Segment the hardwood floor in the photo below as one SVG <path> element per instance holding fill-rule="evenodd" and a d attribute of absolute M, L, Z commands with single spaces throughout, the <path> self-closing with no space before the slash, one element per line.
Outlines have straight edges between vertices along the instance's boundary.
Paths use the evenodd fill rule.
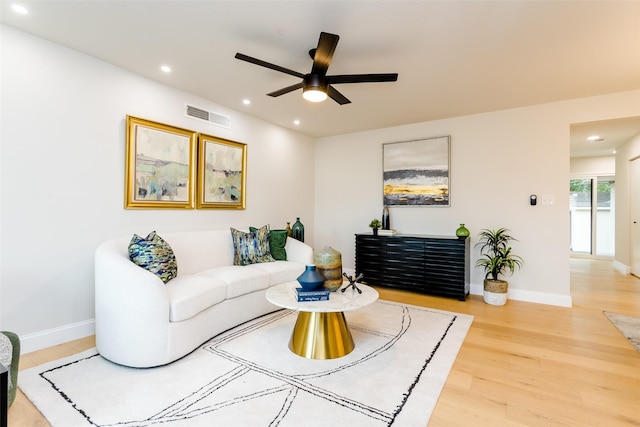
<path fill-rule="evenodd" d="M 481 296 L 471 296 L 466 302 L 379 288 L 381 298 L 401 302 L 469 314 L 475 317 L 434 411 L 428 426 L 640 426 L 640 355 L 602 314 L 602 310 L 640 316 L 640 279 L 620 274 L 613 269 L 610 261 L 571 259 L 571 292 L 574 307 L 566 308 L 512 301 L 502 308 L 484 304 Z M 93 347 L 96 341 L 90 337 L 21 356 L 21 369 L 25 369 Z M 18 392 L 16 400 L 9 411 L 9 425 L 35 427 L 50 425 L 22 393 Z"/>

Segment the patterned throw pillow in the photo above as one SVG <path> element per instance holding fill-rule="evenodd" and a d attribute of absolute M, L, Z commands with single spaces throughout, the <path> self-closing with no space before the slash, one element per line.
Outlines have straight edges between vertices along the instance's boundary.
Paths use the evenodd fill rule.
<path fill-rule="evenodd" d="M 276 260 L 270 255 L 269 244 L 269 230 L 267 225 L 255 231 L 247 233 L 230 227 L 234 248 L 234 265 L 246 265 L 265 262 L 273 262 Z"/>
<path fill-rule="evenodd" d="M 172 249 L 170 245 L 153 231 L 145 238 L 139 236 L 134 234 L 128 248 L 129 256 L 130 260 L 139 266 L 159 276 L 165 284 L 169 281 L 177 276 L 177 263 Z"/>
<path fill-rule="evenodd" d="M 287 236 L 287 230 L 269 230 L 269 250 L 272 257 L 276 260 L 287 260 L 287 257 L 285 248 Z M 258 229 L 254 227 L 249 227 L 250 232 L 254 232 L 258 230 Z"/>

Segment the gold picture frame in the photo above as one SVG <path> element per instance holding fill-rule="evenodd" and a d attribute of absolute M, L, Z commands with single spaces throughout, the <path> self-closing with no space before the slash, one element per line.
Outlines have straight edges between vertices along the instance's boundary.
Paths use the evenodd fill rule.
<path fill-rule="evenodd" d="M 246 144 L 204 134 L 198 134 L 198 185 L 197 208 L 226 209 L 245 209 L 246 191 L 246 170 L 247 148 Z"/>
<path fill-rule="evenodd" d="M 126 116 L 126 123 L 125 208 L 130 209 L 148 208 L 155 209 L 163 208 L 184 209 L 194 209 L 196 154 L 197 132 L 176 127 L 132 116 Z"/>

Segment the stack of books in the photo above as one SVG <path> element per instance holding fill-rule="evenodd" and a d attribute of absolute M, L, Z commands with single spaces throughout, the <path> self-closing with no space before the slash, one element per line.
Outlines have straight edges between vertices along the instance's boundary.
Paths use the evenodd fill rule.
<path fill-rule="evenodd" d="M 321 301 L 325 301 L 329 300 L 330 291 L 324 288 L 309 291 L 302 288 L 295 288 L 298 302 Z"/>
<path fill-rule="evenodd" d="M 397 235 L 397 231 L 394 229 L 384 230 L 386 229 L 378 229 L 378 235 Z"/>

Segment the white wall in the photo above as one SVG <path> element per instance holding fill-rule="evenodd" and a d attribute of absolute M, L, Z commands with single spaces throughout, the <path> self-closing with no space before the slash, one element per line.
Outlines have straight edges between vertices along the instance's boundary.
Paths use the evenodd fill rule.
<path fill-rule="evenodd" d="M 314 141 L 310 138 L 261 121 L 238 111 L 228 109 L 190 94 L 178 91 L 93 58 L 2 25 L 1 112 L 1 176 L 0 329 L 12 330 L 23 337 L 23 350 L 27 351 L 92 333 L 94 312 L 93 253 L 98 243 L 114 237 L 158 231 L 191 230 L 270 224 L 275 228 L 284 228 L 286 222 L 300 216 L 305 226 L 307 242 L 313 242 L 313 171 Z M 247 210 L 124 210 L 125 118 L 128 114 L 238 141 L 248 144 Z M 185 117 L 182 111 L 186 102 L 231 116 L 231 130 Z"/>
<path fill-rule="evenodd" d="M 525 266 L 510 278 L 509 298 L 567 306 L 571 304 L 569 284 L 569 237 L 567 184 L 569 179 L 569 126 L 574 123 L 637 115 L 640 110 L 640 91 L 622 93 L 455 118 L 320 139 L 316 143 L 316 246 L 330 245 L 342 252 L 344 269 L 354 269 L 354 233 L 370 231 L 367 226 L 371 218 L 380 217 L 382 208 L 382 144 L 451 134 L 451 208 L 397 207 L 391 209 L 391 226 L 403 233 L 453 235 L 459 223 L 465 223 L 472 233 L 472 245 L 477 242 L 477 233 L 483 228 L 508 227 L 519 241 L 514 243 L 514 251 L 525 259 Z M 472 255 L 472 293 L 481 293 L 483 272 L 474 266 L 478 256 L 475 248 Z M 530 194 L 553 196 L 554 204 L 529 206 Z"/>
<path fill-rule="evenodd" d="M 570 161 L 570 178 L 601 176 L 610 176 L 615 175 L 616 162 L 615 161 L 615 156 L 610 156 L 587 157 L 571 158 Z"/>
<path fill-rule="evenodd" d="M 631 208 L 630 161 L 640 158 L 640 133 L 626 144 L 617 149 L 616 158 L 616 189 L 618 196 L 616 199 L 617 204 L 616 209 L 616 238 L 615 259 L 617 268 L 624 273 L 629 274 L 631 265 Z"/>

